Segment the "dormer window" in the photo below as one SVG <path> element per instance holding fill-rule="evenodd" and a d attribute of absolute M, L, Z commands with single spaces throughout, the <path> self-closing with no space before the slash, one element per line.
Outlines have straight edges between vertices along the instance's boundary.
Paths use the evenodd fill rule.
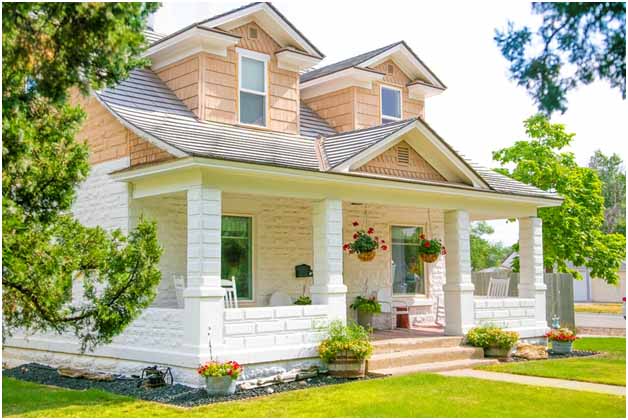
<path fill-rule="evenodd" d="M 262 126 L 266 126 L 267 92 L 267 64 L 270 57 L 268 55 L 246 50 L 238 49 L 239 59 L 239 121 L 243 124 Z"/>
<path fill-rule="evenodd" d="M 400 89 L 385 86 L 381 86 L 381 120 L 382 124 L 388 123 L 401 120 L 402 116 L 401 93 Z"/>

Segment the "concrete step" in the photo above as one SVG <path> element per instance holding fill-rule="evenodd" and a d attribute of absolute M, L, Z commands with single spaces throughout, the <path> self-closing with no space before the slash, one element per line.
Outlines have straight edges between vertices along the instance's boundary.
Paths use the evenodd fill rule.
<path fill-rule="evenodd" d="M 459 360 L 411 365 L 389 368 L 373 370 L 369 370 L 369 375 L 378 376 L 396 376 L 414 373 L 429 372 L 441 372 L 453 370 L 473 368 L 479 366 L 490 365 L 499 363 L 496 359 L 463 359 Z"/>
<path fill-rule="evenodd" d="M 397 352 L 422 349 L 454 347 L 461 345 L 463 341 L 463 337 L 449 337 L 431 337 L 409 338 L 385 339 L 387 340 L 372 341 L 371 343 L 373 347 L 373 354 L 377 354 Z"/>
<path fill-rule="evenodd" d="M 474 359 L 482 359 L 484 355 L 483 349 L 466 346 L 460 346 L 456 347 L 434 348 L 411 350 L 396 352 L 373 354 L 367 362 L 367 370 L 370 371 L 384 369 L 394 368 L 403 366 L 425 364 L 457 360 Z"/>

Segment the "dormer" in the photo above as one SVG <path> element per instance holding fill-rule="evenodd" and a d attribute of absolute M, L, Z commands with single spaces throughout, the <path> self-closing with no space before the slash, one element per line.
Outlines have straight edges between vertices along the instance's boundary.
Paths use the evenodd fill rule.
<path fill-rule="evenodd" d="M 300 106 L 299 89 L 299 74 L 322 61 L 323 54 L 269 3 L 254 3 L 196 23 L 152 43 L 145 54 L 151 59 L 151 68 L 198 117 L 204 120 L 246 126 L 298 135 Z"/>
<path fill-rule="evenodd" d="M 306 73 L 301 76 L 301 100 L 321 116 L 336 130 L 342 132 L 371 127 L 410 118 L 425 117 L 425 99 L 443 92 L 447 88 L 405 43 L 401 41 Z"/>

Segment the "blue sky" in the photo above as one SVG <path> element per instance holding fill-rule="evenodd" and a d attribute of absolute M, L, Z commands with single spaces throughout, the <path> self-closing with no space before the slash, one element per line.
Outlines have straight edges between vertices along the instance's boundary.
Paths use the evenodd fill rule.
<path fill-rule="evenodd" d="M 324 65 L 403 39 L 449 88 L 446 92 L 426 102 L 426 120 L 449 143 L 467 157 L 486 166 L 494 167 L 490 152 L 525 138 L 521 122 L 536 111 L 525 90 L 508 80 L 507 63 L 502 57 L 493 40 L 494 28 L 503 28 L 509 19 L 519 23 L 533 24 L 538 17 L 532 16 L 528 2 L 399 1 L 398 0 L 293 1 L 272 1 L 274 5 L 326 55 Z M 619 92 L 611 89 L 606 82 L 597 82 L 569 94 L 569 110 L 563 115 L 555 114 L 552 121 L 565 123 L 568 130 L 577 133 L 572 149 L 579 163 L 585 165 L 596 148 L 606 153 L 619 153 L 625 159 L 625 143 L 628 109 Z M 165 2 L 155 17 L 156 31 L 170 33 L 186 25 L 245 4 L 247 0 L 237 2 Z M 510 244 L 517 240 L 517 224 L 495 221 L 496 233 L 489 239 Z"/>

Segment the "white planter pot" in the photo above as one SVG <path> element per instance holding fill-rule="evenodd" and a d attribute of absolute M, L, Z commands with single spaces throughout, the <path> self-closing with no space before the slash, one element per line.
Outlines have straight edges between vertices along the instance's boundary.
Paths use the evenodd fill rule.
<path fill-rule="evenodd" d="M 206 391 L 208 395 L 213 396 L 220 396 L 231 395 L 235 393 L 236 385 L 236 381 L 229 376 L 223 376 L 219 377 L 205 377 L 206 385 Z"/>

